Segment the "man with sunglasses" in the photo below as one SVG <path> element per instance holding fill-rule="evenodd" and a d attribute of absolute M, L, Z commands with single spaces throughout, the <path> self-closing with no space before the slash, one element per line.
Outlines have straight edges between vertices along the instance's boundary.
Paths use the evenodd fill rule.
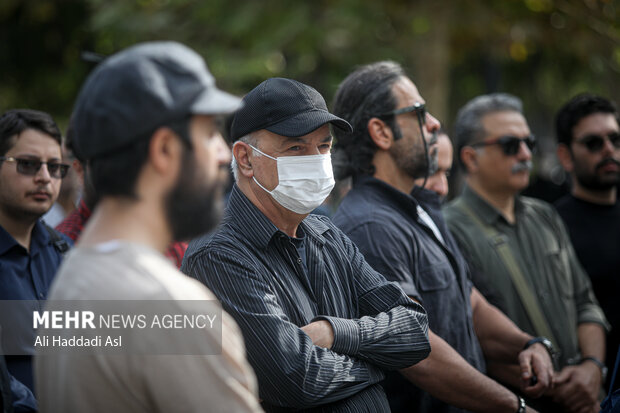
<path fill-rule="evenodd" d="M 0 118 L 0 275 L 0 300 L 28 300 L 33 303 L 42 302 L 47 299 L 48 291 L 63 256 L 54 241 L 62 239 L 67 247 L 72 242 L 55 232 L 40 219 L 51 207 L 58 196 L 62 179 L 66 174 L 69 166 L 62 163 L 61 144 L 61 132 L 48 113 L 33 110 L 19 109 L 6 111 Z M 34 333 L 31 328 L 31 314 L 25 311 L 9 315 L 17 328 L 9 333 L 5 327 L 1 345 L 7 353 L 6 362 L 9 372 L 13 377 L 12 389 L 15 403 L 20 404 L 19 395 L 27 395 L 34 390 L 31 355 L 33 351 Z M 29 390 L 17 389 L 15 380 L 25 385 Z"/>
<path fill-rule="evenodd" d="M 620 204 L 617 193 L 620 182 L 620 138 L 619 115 L 616 105 L 603 97 L 587 94 L 581 94 L 573 98 L 560 109 L 556 116 L 556 135 L 558 143 L 557 154 L 564 169 L 570 174 L 572 184 L 571 193 L 557 201 L 555 205 L 567 226 L 578 257 L 591 280 L 594 292 L 611 324 L 612 328 L 607 338 L 607 348 L 613 352 L 620 344 L 620 301 L 618 297 L 620 290 Z M 594 360 L 588 361 L 597 364 L 603 375 L 605 366 L 602 359 Z M 613 370 L 614 358 L 607 358 L 606 368 Z"/>
<path fill-rule="evenodd" d="M 429 338 L 432 349 L 430 356 L 416 365 L 388 375 L 384 385 L 393 412 L 525 412 L 526 408 L 523 399 L 484 374 L 485 358 L 520 362 L 523 370 L 514 374 L 517 379 L 523 378 L 523 389 L 531 395 L 539 394 L 551 385 L 551 361 L 544 347 L 535 344 L 523 352 L 523 347 L 533 337 L 521 331 L 494 307 L 490 306 L 472 286 L 468 278 L 467 264 L 447 229 L 439 208 L 439 195 L 422 187 L 432 173 L 436 148 L 432 144 L 427 148 L 425 142 L 439 130 L 439 122 L 426 111 L 424 102 L 417 89 L 398 64 L 391 62 L 379 62 L 358 68 L 339 85 L 334 102 L 334 113 L 352 122 L 353 132 L 335 131 L 337 141 L 334 154 L 335 173 L 338 179 L 353 177 L 353 187 L 343 200 L 333 220 L 354 242 L 374 269 L 402 287 L 410 298 L 423 304 L 429 316 Z M 531 383 L 532 373 L 540 380 L 535 384 Z M 415 187 L 416 179 L 422 178 L 421 186 Z"/>
<path fill-rule="evenodd" d="M 466 104 L 458 113 L 455 125 L 456 146 L 460 161 L 466 172 L 466 186 L 461 196 L 446 206 L 445 213 L 449 226 L 471 264 L 474 285 L 523 330 L 533 335 L 546 337 L 543 342 L 553 353 L 558 348 L 557 361 L 560 372 L 555 379 L 555 388 L 534 405 L 545 411 L 593 412 L 597 411 L 601 380 L 599 367 L 594 363 L 579 363 L 581 359 L 592 358 L 603 360 L 605 355 L 604 338 L 608 323 L 594 296 L 589 279 L 579 262 L 561 218 L 548 203 L 518 195 L 528 185 L 534 139 L 523 115 L 521 100 L 505 93 L 478 96 Z M 518 367 L 489 362 L 489 372 L 516 386 L 506 373 Z"/>

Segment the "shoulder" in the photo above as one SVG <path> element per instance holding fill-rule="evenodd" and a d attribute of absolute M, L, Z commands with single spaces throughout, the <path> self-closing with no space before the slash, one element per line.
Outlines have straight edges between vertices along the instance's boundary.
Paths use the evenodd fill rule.
<path fill-rule="evenodd" d="M 558 217 L 558 213 L 554 206 L 547 202 L 539 199 L 523 196 L 519 196 L 520 201 L 524 207 L 524 211 L 528 214 L 538 215 L 553 219 L 555 219 Z"/>
<path fill-rule="evenodd" d="M 467 206 L 465 200 L 462 196 L 451 201 L 445 205 L 442 209 L 443 214 L 446 221 L 450 227 L 456 227 L 470 221 L 470 218 L 463 208 Z"/>

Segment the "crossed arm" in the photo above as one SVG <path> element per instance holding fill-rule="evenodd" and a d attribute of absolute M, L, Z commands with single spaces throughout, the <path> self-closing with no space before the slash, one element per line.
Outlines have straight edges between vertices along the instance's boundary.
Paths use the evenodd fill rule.
<path fill-rule="evenodd" d="M 356 278 L 360 318 L 348 319 L 325 316 L 315 318 L 312 323 L 302 327 L 293 324 L 269 285 L 243 257 L 211 251 L 190 267 L 190 274 L 206 284 L 222 302 L 223 306 L 235 319 L 243 332 L 249 359 L 258 378 L 261 398 L 271 404 L 290 407 L 306 408 L 345 399 L 382 380 L 384 369 L 397 369 L 412 365 L 427 356 L 430 349 L 426 335 L 427 321 L 423 308 L 408 299 L 399 288 L 383 279 L 370 268 L 355 267 L 355 261 L 362 257 L 352 257 L 353 267 L 361 269 Z M 334 338 L 327 328 L 328 323 Z M 313 343 L 312 335 L 318 343 Z"/>

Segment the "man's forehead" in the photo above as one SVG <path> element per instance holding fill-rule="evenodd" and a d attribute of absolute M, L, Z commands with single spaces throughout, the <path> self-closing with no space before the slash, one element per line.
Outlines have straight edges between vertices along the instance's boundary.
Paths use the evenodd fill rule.
<path fill-rule="evenodd" d="M 35 155 L 45 152 L 45 155 L 51 155 L 59 157 L 62 155 L 62 149 L 60 144 L 51 136 L 37 130 L 28 128 L 23 131 L 14 137 L 15 141 L 12 147 L 8 151 L 8 153 L 26 153 Z"/>
<path fill-rule="evenodd" d="M 326 124 L 306 135 L 297 137 L 291 137 L 280 135 L 265 129 L 252 133 L 257 140 L 268 140 L 275 144 L 301 143 L 309 143 L 318 138 L 322 142 L 330 141 L 333 139 L 329 129 L 329 126 Z"/>
<path fill-rule="evenodd" d="M 602 134 L 620 130 L 616 117 L 610 113 L 605 113 L 597 112 L 584 117 L 579 120 L 573 129 L 573 135 L 578 138 L 587 134 L 594 133 Z"/>
<path fill-rule="evenodd" d="M 424 99 L 421 96 L 415 84 L 407 76 L 400 77 L 393 85 L 392 90 L 394 95 L 402 106 L 411 106 L 417 103 L 425 103 Z"/>
<path fill-rule="evenodd" d="M 530 133 L 529 127 L 526 120 L 522 114 L 516 111 L 500 111 L 489 113 L 483 116 L 481 120 L 482 125 L 487 135 L 510 134 L 517 136 Z"/>

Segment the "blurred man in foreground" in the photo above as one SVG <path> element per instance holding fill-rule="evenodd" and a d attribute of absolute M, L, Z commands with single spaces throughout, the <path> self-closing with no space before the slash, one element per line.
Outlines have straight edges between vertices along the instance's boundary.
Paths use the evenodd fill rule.
<path fill-rule="evenodd" d="M 76 310 L 88 308 L 92 301 L 115 300 L 111 305 L 120 307 L 126 303 L 142 306 L 154 301 L 167 302 L 180 315 L 190 306 L 210 313 L 214 297 L 204 286 L 182 275 L 162 254 L 172 240 L 185 239 L 206 232 L 219 221 L 224 170 L 231 156 L 213 117 L 239 108 L 239 99 L 218 90 L 201 57 L 183 45 L 170 42 L 156 42 L 134 46 L 108 58 L 95 69 L 82 88 L 73 112 L 73 149 L 78 159 L 88 164 L 90 177 L 99 201 L 81 237 L 77 248 L 72 251 L 58 275 L 50 296 L 53 300 L 81 300 L 72 304 Z M 259 411 L 254 377 L 245 359 L 243 342 L 234 322 L 223 312 L 221 335 L 203 327 L 185 337 L 168 330 L 152 333 L 148 342 L 140 342 L 140 328 L 131 328 L 124 332 L 124 341 L 135 345 L 110 355 L 101 347 L 81 353 L 76 349 L 38 355 L 36 362 L 37 383 L 43 412 L 200 412 L 204 411 L 231 412 Z M 151 355 L 148 348 L 161 348 L 174 351 L 165 355 Z M 77 334 L 77 327 L 63 330 L 69 335 Z M 211 348 L 219 348 L 220 355 L 208 355 Z M 136 354 L 137 348 L 148 352 Z"/>

